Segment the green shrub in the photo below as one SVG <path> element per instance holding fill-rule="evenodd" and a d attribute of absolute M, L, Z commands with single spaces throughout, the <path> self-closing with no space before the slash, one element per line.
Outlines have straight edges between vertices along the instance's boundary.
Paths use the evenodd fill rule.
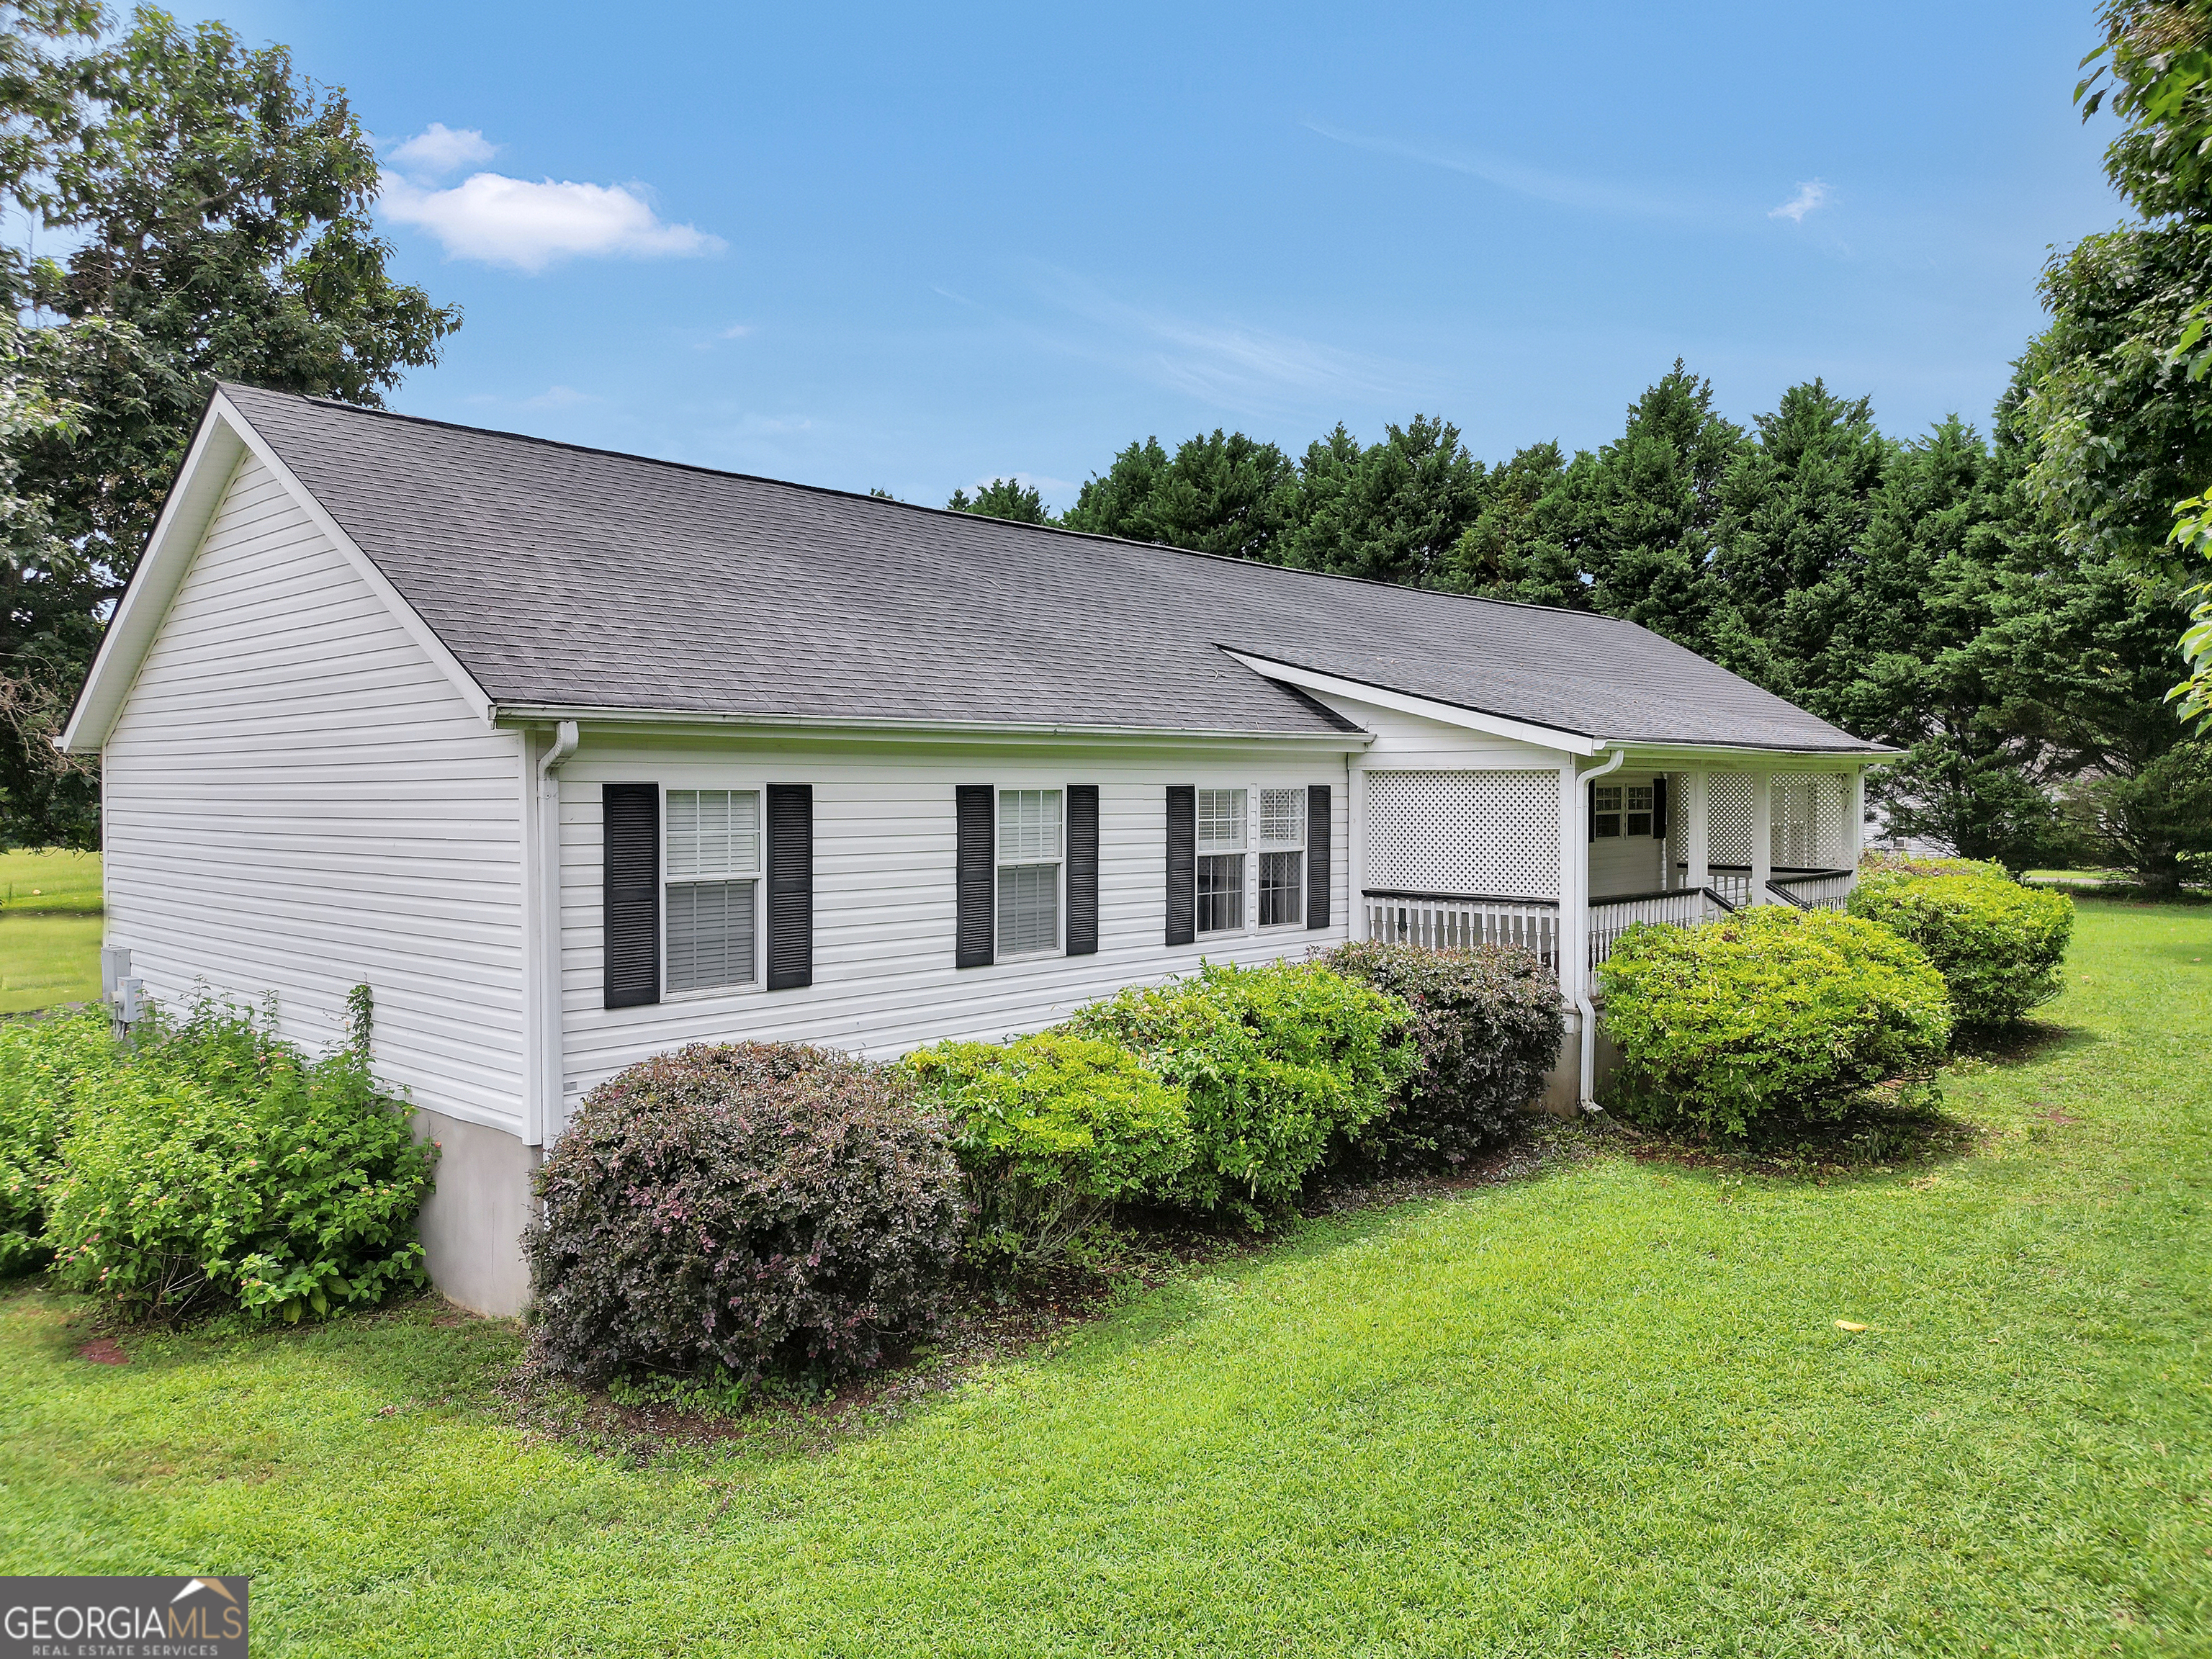
<path fill-rule="evenodd" d="M 2057 994 L 2075 914 L 2073 900 L 2065 894 L 2021 885 L 1997 867 L 1960 860 L 1889 861 L 1864 870 L 1848 902 L 1849 914 L 1888 927 L 1923 950 L 1945 979 L 1960 1025 L 1986 1030 L 2007 1025 Z"/>
<path fill-rule="evenodd" d="M 1468 950 L 1439 951 L 1379 941 L 1347 943 L 1322 959 L 1333 970 L 1364 981 L 1403 1000 L 1413 1011 L 1419 1066 L 1401 1085 L 1399 1108 L 1371 1125 L 1356 1150 L 1386 1164 L 1455 1168 L 1508 1133 L 1540 1091 L 1558 1055 L 1564 1032 L 1564 1010 L 1556 977 L 1534 952 L 1516 947 L 1485 945 Z"/>
<path fill-rule="evenodd" d="M 959 1172 L 944 1123 L 914 1103 L 911 1085 L 896 1071 L 797 1044 L 692 1045 L 637 1064 L 590 1092 L 539 1170 L 537 1184 L 544 1211 L 525 1236 L 535 1287 L 538 1352 L 554 1367 L 593 1382 L 653 1372 L 705 1374 L 747 1384 L 762 1378 L 832 1375 L 878 1364 L 890 1342 L 922 1331 L 944 1305 L 963 1231 Z"/>
<path fill-rule="evenodd" d="M 1140 1054 L 1150 1071 L 1187 1091 L 1194 1141 L 1194 1158 L 1183 1170 L 1150 1189 L 1157 1201 L 1206 1212 L 1225 1209 L 1256 1227 L 1268 1212 L 1294 1200 L 1336 1138 L 1353 1136 L 1390 1108 L 1393 1091 L 1419 1062 L 1409 1033 L 1413 1017 L 1405 1005 L 1372 987 L 1313 963 L 1277 963 L 1250 969 L 1206 963 L 1197 975 L 1156 988 L 1133 988 L 1082 1010 L 1064 1030 L 1117 1042 Z"/>
<path fill-rule="evenodd" d="M 76 1112 L 76 1096 L 115 1064 L 117 1048 L 106 1010 L 95 1007 L 79 1012 L 0 1022 L 0 1275 L 37 1265 L 49 1254 L 42 1237 L 46 1224 L 47 1189 L 60 1172 L 58 1147 Z"/>
<path fill-rule="evenodd" d="M 1735 1137 L 1770 1111 L 1785 1110 L 1813 1117 L 1841 1117 L 1884 1081 L 1927 1079 L 1948 1045 L 1953 1017 L 1943 981 L 1920 949 L 1881 926 L 1831 911 L 1761 905 L 1698 928 L 1644 926 L 1625 933 L 1599 970 L 1607 1029 L 1621 1050 L 1625 1067 L 1610 1095 L 1624 1115 Z"/>
<path fill-rule="evenodd" d="M 377 1089 L 365 1052 L 365 1000 L 355 1045 L 314 1060 L 263 1028 L 251 1011 L 203 999 L 179 1022 L 155 1010 L 103 1073 L 80 1083 L 60 1157 L 64 1171 L 49 1189 L 48 1235 L 62 1282 L 103 1298 L 130 1317 L 171 1320 L 233 1308 L 258 1321 L 325 1314 L 338 1304 L 376 1303 L 392 1289 L 425 1282 L 414 1218 L 430 1186 L 434 1150 L 413 1142 L 404 1113 Z"/>
<path fill-rule="evenodd" d="M 1133 1053 L 1112 1042 L 1049 1031 L 1002 1044 L 951 1042 L 914 1052 L 900 1062 L 927 1101 L 947 1116 L 965 1179 L 969 1231 L 965 1249 L 971 1265 L 993 1277 L 1018 1277 L 1054 1265 L 1077 1239 L 1109 1217 L 1115 1205 L 1161 1187 L 1187 1169 L 1194 1152 L 1186 1094 L 1154 1076 Z"/>

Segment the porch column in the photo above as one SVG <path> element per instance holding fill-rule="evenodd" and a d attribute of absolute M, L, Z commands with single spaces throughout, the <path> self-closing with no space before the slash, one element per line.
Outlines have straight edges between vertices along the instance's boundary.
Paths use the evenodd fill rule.
<path fill-rule="evenodd" d="M 1847 867 L 1856 869 L 1864 851 L 1865 827 L 1866 773 L 1864 768 L 1856 768 L 1849 775 L 1847 793 L 1849 801 L 1844 837 L 1844 862 Z"/>
<path fill-rule="evenodd" d="M 1561 993 L 1571 1010 L 1577 999 L 1586 994 L 1588 943 L 1586 908 L 1588 855 L 1587 829 L 1584 820 L 1586 790 L 1571 760 L 1560 769 L 1561 861 L 1559 890 L 1558 971 Z"/>
<path fill-rule="evenodd" d="M 1346 755 L 1347 847 L 1346 856 L 1349 914 L 1346 938 L 1358 942 L 1370 938 L 1368 905 L 1363 892 L 1364 878 L 1364 842 L 1366 832 L 1364 755 L 1355 752 Z"/>
<path fill-rule="evenodd" d="M 1750 862 L 1749 901 L 1755 905 L 1776 902 L 1768 890 L 1772 870 L 1772 775 L 1767 771 L 1753 773 L 1753 791 Z"/>
<path fill-rule="evenodd" d="M 1686 773 L 1681 805 L 1686 859 L 1683 887 L 1692 891 L 1711 884 L 1709 799 L 1709 771 L 1699 769 Z"/>

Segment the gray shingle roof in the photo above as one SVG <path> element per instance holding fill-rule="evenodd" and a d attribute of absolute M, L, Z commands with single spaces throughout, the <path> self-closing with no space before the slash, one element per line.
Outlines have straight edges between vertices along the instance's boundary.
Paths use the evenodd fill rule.
<path fill-rule="evenodd" d="M 1867 751 L 1869 745 L 1637 625 L 1601 617 L 1407 589 L 990 520 L 227 386 L 224 392 L 496 702 L 680 714 L 929 720 L 1235 732 L 1320 733 L 1342 727 L 1321 705 L 1242 665 L 1221 647 L 1590 737 L 1625 741 Z"/>

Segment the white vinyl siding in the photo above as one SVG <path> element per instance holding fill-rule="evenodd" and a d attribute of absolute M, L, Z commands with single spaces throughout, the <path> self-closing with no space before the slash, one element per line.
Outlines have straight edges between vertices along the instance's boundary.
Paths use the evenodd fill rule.
<path fill-rule="evenodd" d="M 207 988 L 256 1002 L 275 993 L 283 1035 L 317 1050 L 343 1039 L 347 990 L 365 981 L 374 991 L 375 1070 L 422 1108 L 519 1133 L 522 1126 L 522 747 L 519 735 L 488 730 L 413 636 L 273 474 L 250 454 L 233 477 L 136 678 L 102 755 L 107 942 L 132 951 L 132 967 L 158 999 L 174 1004 Z"/>
<path fill-rule="evenodd" d="M 761 848 L 759 793 L 752 790 L 671 790 L 665 799 L 665 987 L 670 994 L 755 983 L 758 976 L 757 886 Z"/>
<path fill-rule="evenodd" d="M 996 955 L 1001 958 L 1056 951 L 1060 947 L 1060 900 L 1064 830 L 1062 791 L 1053 789 L 1003 789 L 999 792 L 996 842 L 997 878 Z"/>
<path fill-rule="evenodd" d="M 1213 785 L 1222 775 L 1218 753 L 1070 746 L 1010 762 L 1003 750 L 945 744 L 776 745 L 732 736 L 683 741 L 634 739 L 586 726 L 583 750 L 562 769 L 562 953 L 569 1100 L 629 1063 L 688 1042 L 788 1038 L 885 1057 L 950 1037 L 995 1041 L 1060 1022 L 1082 1004 L 1124 987 L 1192 971 L 1199 951 L 1164 944 L 1165 791 L 1170 785 Z M 745 787 L 764 779 L 811 785 L 814 812 L 813 984 L 769 997 L 745 988 L 698 993 L 653 1007 L 603 1008 L 601 783 L 658 781 L 668 789 Z M 1076 781 L 1099 787 L 1098 951 L 1071 958 L 1055 951 L 964 970 L 956 967 L 956 787 L 987 780 L 998 788 L 1060 792 Z M 1346 797 L 1343 755 L 1270 751 L 1257 746 L 1237 767 L 1255 783 L 1281 787 L 1332 785 L 1336 902 L 1330 929 L 1224 935 L 1202 947 L 1210 960 L 1249 963 L 1302 956 L 1346 938 Z"/>

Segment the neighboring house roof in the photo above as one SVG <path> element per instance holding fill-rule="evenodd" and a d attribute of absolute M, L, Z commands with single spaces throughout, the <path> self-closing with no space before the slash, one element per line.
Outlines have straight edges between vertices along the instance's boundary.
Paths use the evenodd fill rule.
<path fill-rule="evenodd" d="M 1346 726 L 1326 706 L 1236 660 L 1230 650 L 1479 712 L 1613 742 L 1722 745 L 1856 753 L 1882 752 L 1633 623 L 1393 586 L 1000 520 L 227 386 L 225 395 L 496 704 L 678 714 L 945 721 L 1194 732 L 1323 734 Z"/>

